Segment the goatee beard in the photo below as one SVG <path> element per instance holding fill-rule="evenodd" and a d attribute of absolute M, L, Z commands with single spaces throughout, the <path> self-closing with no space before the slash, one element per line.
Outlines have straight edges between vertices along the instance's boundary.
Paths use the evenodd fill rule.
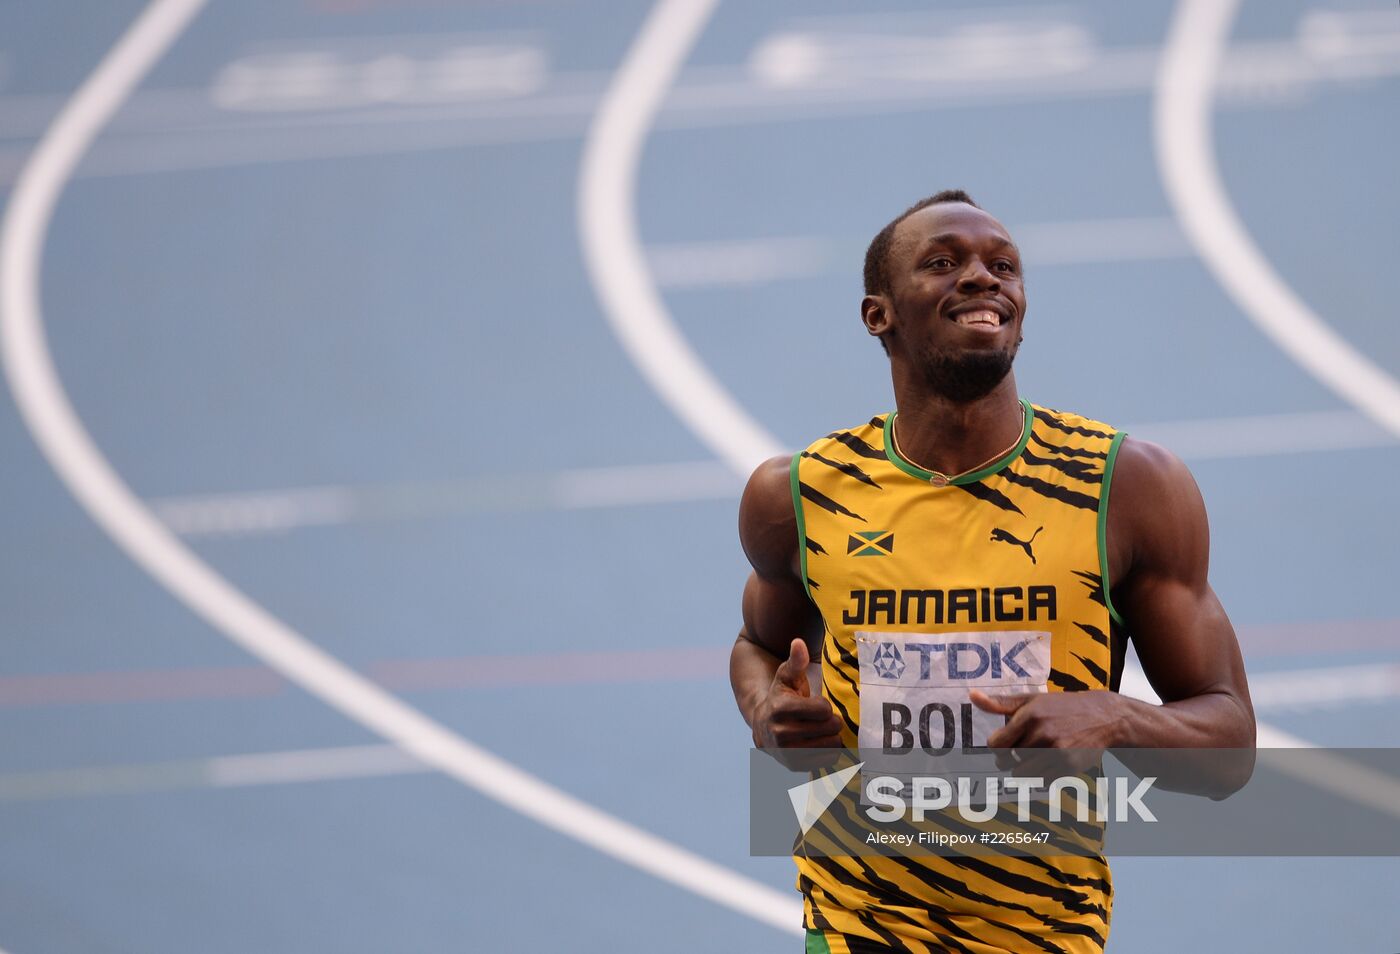
<path fill-rule="evenodd" d="M 986 396 L 1000 384 L 1011 370 L 1016 352 L 1015 346 L 1007 349 L 949 351 L 934 349 L 926 353 L 922 369 L 927 382 L 934 392 L 955 403 L 968 403 Z"/>

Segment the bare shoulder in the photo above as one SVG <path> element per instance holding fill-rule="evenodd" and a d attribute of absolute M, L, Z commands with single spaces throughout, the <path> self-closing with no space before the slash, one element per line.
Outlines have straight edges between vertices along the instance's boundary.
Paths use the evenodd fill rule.
<path fill-rule="evenodd" d="M 742 546 L 751 564 L 760 576 L 771 579 L 797 576 L 797 522 L 791 488 L 791 456 L 780 456 L 768 459 L 753 472 L 744 490 L 739 511 L 739 529 Z"/>
<path fill-rule="evenodd" d="M 1161 445 L 1129 436 L 1125 436 L 1119 449 L 1114 469 L 1113 493 L 1131 494 L 1135 492 L 1151 492 L 1169 489 L 1185 481 L 1195 485 L 1187 467 L 1177 455 Z"/>
<path fill-rule="evenodd" d="M 1189 575 L 1204 574 L 1209 549 L 1207 512 L 1199 489 L 1187 466 L 1171 451 L 1155 443 L 1128 437 L 1121 444 L 1114 468 L 1109 502 L 1108 529 L 1114 557 L 1122 569 L 1140 569 L 1145 566 L 1172 568 L 1175 573 Z"/>

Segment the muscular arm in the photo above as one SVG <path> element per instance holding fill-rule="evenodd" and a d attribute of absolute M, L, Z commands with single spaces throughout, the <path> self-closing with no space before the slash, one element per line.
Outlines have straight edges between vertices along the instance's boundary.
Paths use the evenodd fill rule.
<path fill-rule="evenodd" d="M 1181 773 L 1161 785 L 1222 798 L 1241 787 L 1252 773 L 1255 724 L 1238 644 L 1232 627 L 1208 581 L 1209 532 L 1204 503 L 1191 474 L 1175 456 L 1153 444 L 1125 439 L 1120 449 L 1110 491 L 1107 536 L 1112 602 L 1123 618 L 1149 681 L 1164 703 L 1153 705 L 1108 691 L 1036 694 L 992 698 L 974 690 L 973 701 L 982 708 L 1009 716 L 1006 724 L 987 739 L 992 748 L 1045 747 L 1088 751 L 1098 749 L 1240 749 L 1249 753 L 1234 759 L 1173 758 Z M 1124 761 L 1136 770 L 1141 760 L 1121 751 Z M 1160 754 L 1149 760 L 1157 770 L 1166 764 Z"/>
<path fill-rule="evenodd" d="M 789 458 L 773 458 L 759 467 L 750 478 L 741 502 L 739 525 L 741 542 L 753 569 L 745 586 L 742 603 L 743 625 L 730 656 L 730 677 L 737 704 L 759 747 L 839 747 L 840 722 L 827 702 L 812 690 L 807 678 L 808 659 L 820 659 L 821 620 L 805 591 L 801 574 L 796 519 L 789 485 Z"/>
<path fill-rule="evenodd" d="M 1239 647 L 1233 628 L 1208 580 L 1209 530 L 1203 499 L 1187 468 L 1175 456 L 1154 444 L 1126 439 L 1120 450 L 1111 489 L 1107 530 L 1113 600 L 1128 629 L 1149 681 L 1164 703 L 1160 707 L 1128 699 L 1115 745 L 1136 747 L 1253 749 L 1255 742 L 1255 723 Z"/>

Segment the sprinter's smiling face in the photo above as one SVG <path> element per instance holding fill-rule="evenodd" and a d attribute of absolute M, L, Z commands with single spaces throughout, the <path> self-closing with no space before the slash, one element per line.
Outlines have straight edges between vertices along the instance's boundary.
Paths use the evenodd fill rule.
<path fill-rule="evenodd" d="M 956 401 L 974 400 L 991 391 L 1010 370 L 1020 340 L 1025 307 L 1019 252 L 1004 227 L 991 215 L 963 202 L 933 204 L 906 217 L 896 228 L 887 261 L 888 289 L 866 299 L 862 314 L 869 331 L 885 338 L 893 360 L 910 362 L 938 392 Z"/>

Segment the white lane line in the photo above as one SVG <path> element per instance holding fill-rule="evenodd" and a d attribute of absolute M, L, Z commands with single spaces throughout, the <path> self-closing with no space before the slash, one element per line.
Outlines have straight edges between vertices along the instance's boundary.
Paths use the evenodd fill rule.
<path fill-rule="evenodd" d="M 381 744 L 245 754 L 189 760 L 96 766 L 0 775 L 0 801 L 27 801 L 135 794 L 163 791 L 307 783 L 429 773 L 437 770 L 394 744 Z"/>
<path fill-rule="evenodd" d="M 549 55 L 539 39 L 526 34 L 481 32 L 477 33 L 404 34 L 353 38 L 321 38 L 269 44 L 222 67 L 212 81 L 208 95 L 216 106 L 229 111 L 284 113 L 354 110 L 391 104 L 411 105 L 512 100 L 538 92 L 550 79 Z"/>
<path fill-rule="evenodd" d="M 662 400 L 701 442 L 737 471 L 746 475 L 762 460 L 781 452 L 781 444 L 740 406 L 696 355 L 670 317 L 649 274 L 638 231 L 632 191 L 645 139 L 663 100 L 687 54 L 716 5 L 716 0 L 660 0 L 652 11 L 605 94 L 585 141 L 579 179 L 577 212 L 584 260 L 606 319 L 631 360 Z"/>
<path fill-rule="evenodd" d="M 1257 722 L 1256 742 L 1258 760 L 1307 784 L 1390 815 L 1400 816 L 1400 781 L 1385 773 L 1373 769 L 1354 760 L 1317 747 L 1314 743 L 1261 722 Z M 1159 706 L 1162 700 L 1151 687 L 1144 672 L 1134 659 L 1125 666 L 1120 686 L 1122 694 Z M 1273 751 L 1279 749 L 1310 749 L 1305 758 L 1295 751 L 1284 757 Z M 1251 677 L 1252 688 L 1257 678 Z"/>
<path fill-rule="evenodd" d="M 727 671 L 728 649 L 717 646 L 674 646 L 648 649 L 613 649 L 502 655 L 383 659 L 367 662 L 362 671 L 384 689 L 401 692 L 495 688 L 524 689 L 566 685 L 607 685 L 723 679 Z M 249 699 L 283 693 L 290 687 L 285 679 L 262 665 L 212 668 L 63 672 L 0 676 L 0 708 Z M 1400 695 L 1400 663 L 1377 663 L 1368 665 L 1276 670 L 1251 675 L 1251 693 L 1257 711 L 1334 707 L 1381 701 Z M 1400 620 L 1331 620 L 1311 623 L 1268 624 L 1239 627 L 1240 641 L 1248 660 L 1317 654 L 1323 646 L 1330 653 L 1394 653 Z"/>
<path fill-rule="evenodd" d="M 450 481 L 414 482 L 374 485 L 340 485 L 207 494 L 191 494 L 147 499 L 146 504 L 173 531 L 185 537 L 236 536 L 281 532 L 301 527 L 343 525 L 348 523 L 438 518 L 483 513 L 623 507 L 735 499 L 744 485 L 729 467 L 715 460 L 563 470 L 552 474 L 507 475 Z"/>
<path fill-rule="evenodd" d="M 195 556 L 139 501 L 93 444 L 62 388 L 46 344 L 39 301 L 42 250 L 54 208 L 75 167 L 107 121 L 202 8 L 205 0 L 153 0 L 68 102 L 38 144 L 19 177 L 0 230 L 0 330 L 5 370 L 21 413 L 38 446 L 75 497 L 121 549 L 199 616 L 278 672 L 339 711 L 441 771 L 531 819 L 654 876 L 778 928 L 801 933 L 800 906 L 789 897 L 604 812 L 544 782 L 424 716 L 323 651 L 264 610 Z"/>
<path fill-rule="evenodd" d="M 170 790 L 312 783 L 419 774 L 436 771 L 433 767 L 395 745 L 362 745 L 244 754 L 178 761 L 109 765 L 0 775 L 0 802 L 117 795 Z M 1372 666 L 1333 666 L 1255 674 L 1249 682 L 1256 711 L 1308 712 L 1320 708 L 1341 709 L 1363 704 L 1391 702 L 1400 696 L 1400 664 Z M 1159 705 L 1141 669 L 1134 663 L 1124 668 L 1123 694 Z M 1309 745 L 1286 733 L 1265 727 L 1260 731 L 1260 748 L 1301 748 Z M 451 660 L 411 662 L 397 668 L 427 672 L 455 662 Z M 1354 783 L 1354 764 L 1337 759 L 1336 764 L 1346 766 L 1342 778 Z M 711 659 L 715 649 L 689 650 L 689 656 Z M 1395 781 L 1383 776 L 1389 791 L 1394 789 Z M 718 668 L 706 678 L 723 678 Z M 455 685 L 450 674 L 440 682 Z"/>
<path fill-rule="evenodd" d="M 728 498 L 743 489 L 740 479 L 717 461 L 693 463 L 642 465 L 566 470 L 550 483 L 551 506 L 561 509 L 588 509 L 600 507 L 626 506 Z"/>
<path fill-rule="evenodd" d="M 247 493 L 215 494 L 148 500 L 147 504 L 163 523 L 173 531 L 185 536 L 264 533 L 282 531 L 295 527 L 344 524 L 363 519 L 359 499 L 366 494 L 349 487 L 311 487 Z"/>
<path fill-rule="evenodd" d="M 729 465 L 716 461 L 689 462 L 571 469 L 555 473 L 377 485 L 342 485 L 209 494 L 192 494 L 148 499 L 146 503 L 168 528 L 186 538 L 254 535 L 284 532 L 298 528 L 381 521 L 442 518 L 480 513 L 646 506 L 736 499 L 744 485 Z M 1133 435 L 1162 444 L 1189 461 L 1395 447 L 1397 438 L 1357 411 L 1345 410 L 1161 422 L 1125 427 Z"/>
<path fill-rule="evenodd" d="M 746 65 L 692 67 L 680 78 L 656 124 L 663 129 L 736 126 L 936 109 L 1036 102 L 1071 102 L 1092 97 L 1132 95 L 1152 89 L 1159 57 L 1155 46 L 1100 47 L 1095 38 L 1076 68 L 1046 71 L 1028 79 L 981 52 L 990 37 L 978 29 L 952 57 L 930 68 L 928 56 L 897 57 L 913 70 L 892 69 L 895 60 L 869 44 L 875 33 L 862 15 L 819 31 L 785 29 L 759 42 Z M 220 93 L 210 89 L 148 89 L 133 97 L 77 171 L 78 176 L 130 175 L 265 163 L 418 152 L 494 144 L 569 139 L 582 135 L 607 75 L 592 70 L 554 74 L 538 92 L 494 102 L 394 102 L 358 108 L 319 108 L 293 113 L 231 113 L 216 107 Z M 1314 12 L 1304 16 L 1295 38 L 1235 43 L 1221 68 L 1216 92 L 1225 106 L 1303 101 L 1326 82 L 1345 90 L 1400 74 L 1398 31 L 1381 26 L 1385 13 Z M 0 146 L 0 187 L 12 179 L 29 147 L 22 141 L 37 136 L 59 103 L 47 93 L 0 96 L 0 139 L 20 140 L 12 147 Z M 320 94 L 356 98 L 365 94 L 364 76 L 350 69 L 339 71 L 338 88 L 322 88 L 302 101 L 314 107 Z M 393 64 L 392 38 L 379 38 L 389 62 L 388 79 L 403 69 Z M 790 63 L 773 76 L 771 59 L 775 50 Z M 853 42 L 867 49 L 855 57 L 840 48 Z M 377 67 L 368 85 L 386 91 Z M 892 39 L 907 46 L 911 39 L 907 28 Z M 797 75 L 790 74 L 794 44 L 799 58 Z M 1018 60 L 1046 59 L 1044 49 Z M 1083 27 L 1071 21 L 1061 25 L 1073 31 Z M 529 66 L 516 77 L 528 82 Z"/>
<path fill-rule="evenodd" d="M 1308 711 L 1325 708 L 1336 709 L 1356 704 L 1388 701 L 1400 695 L 1400 664 L 1369 664 L 1262 673 L 1250 677 L 1250 692 L 1256 711 Z"/>
<path fill-rule="evenodd" d="M 790 236 L 650 244 L 645 248 L 652 278 L 658 287 L 668 289 L 700 289 L 716 287 L 743 287 L 845 272 L 853 275 L 868 238 L 846 240 L 812 236 Z M 1194 251 L 1173 218 L 1136 217 L 1109 219 L 1020 224 L 1009 226 L 1030 269 L 1129 261 L 1159 261 L 1194 257 Z"/>
<path fill-rule="evenodd" d="M 719 286 L 749 286 L 805 277 L 829 271 L 841 244 L 816 237 L 780 237 L 702 241 L 649 245 L 646 251 L 650 273 L 657 286 L 667 288 L 701 288 Z"/>
<path fill-rule="evenodd" d="M 1227 46 L 1229 30 L 1240 0 L 1181 0 L 1172 19 L 1157 78 L 1154 123 L 1157 162 L 1172 206 L 1200 257 L 1239 308 L 1289 356 L 1318 379 L 1390 431 L 1400 437 L 1400 384 L 1349 344 L 1311 310 L 1278 275 L 1254 243 L 1230 203 L 1215 162 L 1211 122 L 1215 79 Z"/>
<path fill-rule="evenodd" d="M 503 655 L 379 659 L 365 663 L 362 671 L 382 687 L 395 692 L 664 682 L 724 678 L 729 650 L 716 646 L 672 646 L 648 649 L 610 649 Z M 286 680 L 262 665 L 221 667 L 0 675 L 0 707 L 119 704 L 133 702 L 241 699 L 279 694 L 290 688 Z M 1317 654 L 1323 646 L 1330 654 L 1394 653 L 1400 633 L 1400 620 L 1331 620 L 1306 623 L 1262 624 L 1239 626 L 1240 641 L 1247 660 Z M 1276 670 L 1251 677 L 1255 709 L 1288 708 L 1301 699 L 1307 707 L 1377 701 L 1400 693 L 1400 671 L 1392 664 L 1379 664 L 1369 675 L 1354 667 Z M 1320 684 L 1304 692 L 1293 691 L 1292 684 L 1315 676 Z M 1342 671 L 1359 676 L 1345 681 L 1331 677 Z M 1276 682 L 1290 685 L 1287 692 L 1271 688 Z"/>
<path fill-rule="evenodd" d="M 328 64 L 324 40 L 280 50 L 297 77 L 276 75 L 282 67 L 262 55 L 225 65 L 222 78 L 235 71 L 233 91 L 217 75 L 208 87 L 147 88 L 137 92 L 104 133 L 98 154 L 115 139 L 142 137 L 146 152 L 161 150 L 158 139 L 189 134 L 323 133 L 343 127 L 495 124 L 528 137 L 577 135 L 583 130 L 610 75 L 605 71 L 550 72 L 534 39 L 520 36 L 464 37 L 465 47 L 436 36 L 426 42 L 442 51 L 450 44 L 478 62 L 453 65 L 454 54 L 430 65 L 435 53 L 423 47 L 416 75 L 405 74 L 401 36 L 356 39 L 358 63 Z M 854 15 L 843 25 L 785 27 L 757 40 L 747 55 L 730 65 L 695 66 L 684 70 L 658 121 L 662 126 L 714 125 L 811 116 L 814 105 L 869 111 L 889 106 L 932 109 L 1005 102 L 1066 100 L 1152 91 L 1160 51 L 1156 45 L 1106 46 L 1071 19 L 1045 35 L 1048 45 L 1018 40 L 1019 54 L 987 34 L 986 28 L 1021 30 L 1001 12 L 944 48 L 952 55 L 933 65 L 915 32 L 938 32 L 947 16 L 940 12 L 922 25 L 874 30 L 866 14 Z M 1278 99 L 1334 83 L 1349 89 L 1400 74 L 1400 33 L 1391 14 L 1314 11 L 1303 16 L 1295 36 L 1234 43 L 1222 63 L 1217 92 L 1228 102 Z M 35 140 L 63 100 L 49 93 L 0 94 L 0 140 Z M 479 40 L 528 44 L 499 59 L 510 79 L 480 76 Z M 1036 76 L 1007 66 L 1018 55 L 1023 63 L 1042 66 Z M 400 88 L 384 88 L 385 66 Z M 249 93 L 261 101 L 249 115 Z M 442 84 L 455 73 L 468 82 Z M 472 138 L 491 137 L 491 131 L 477 129 Z"/>
<path fill-rule="evenodd" d="M 1033 270 L 1046 267 L 1121 261 L 1146 261 L 1167 260 L 1189 256 L 1192 251 L 1176 222 L 1170 218 L 1132 217 L 1127 218 L 1020 224 L 1011 228 L 1010 232 L 1020 248 L 1027 268 Z"/>
<path fill-rule="evenodd" d="M 598 684 L 657 683 L 724 678 L 727 673 L 729 654 L 727 646 L 645 648 L 421 658 L 388 658 L 365 663 L 363 672 L 384 689 L 400 692 L 478 688 L 519 688 Z M 281 694 L 289 688 L 287 680 L 263 666 L 228 666 L 224 667 L 0 675 L 0 707 L 86 705 L 252 698 Z"/>
<path fill-rule="evenodd" d="M 1358 704 L 1384 702 L 1400 697 L 1400 664 L 1382 664 L 1334 666 L 1256 673 L 1249 677 L 1250 694 L 1256 711 L 1288 712 L 1330 708 L 1343 708 Z M 1161 701 L 1151 689 L 1140 666 L 1135 663 L 1125 667 L 1122 688 L 1124 694 L 1157 704 Z"/>
<path fill-rule="evenodd" d="M 1255 457 L 1295 453 L 1331 452 L 1396 446 L 1396 437 L 1364 415 L 1351 410 L 1244 416 L 1132 425 L 1124 429 L 1135 436 L 1164 445 L 1183 458 L 1192 461 Z"/>
<path fill-rule="evenodd" d="M 1283 282 L 1251 239 L 1229 201 L 1214 158 L 1211 109 L 1217 79 L 1240 0 L 1180 0 L 1170 24 L 1157 75 L 1154 114 L 1155 153 L 1166 191 L 1182 226 L 1203 261 L 1243 313 L 1296 362 L 1391 433 L 1400 436 L 1400 385 L 1328 326 Z M 1400 784 L 1351 761 L 1319 751 L 1317 779 L 1330 779 L 1332 793 L 1365 802 L 1384 811 L 1400 812 Z M 1277 748 L 1290 741 L 1304 748 L 1310 744 L 1264 724 L 1258 724 L 1258 745 Z"/>
<path fill-rule="evenodd" d="M 1266 735 L 1261 731 L 1259 738 L 1259 761 L 1314 787 L 1389 815 L 1400 816 L 1400 781 L 1383 772 L 1375 770 L 1355 760 L 1312 745 L 1272 729 L 1272 734 L 1279 737 L 1266 742 Z M 1289 747 L 1281 744 L 1286 738 L 1298 743 L 1291 747 L 1310 751 L 1288 753 L 1286 757 L 1272 750 Z"/>
<path fill-rule="evenodd" d="M 204 761 L 200 768 L 206 784 L 212 787 L 236 787 L 279 784 L 297 784 L 315 781 L 340 780 L 422 773 L 434 771 L 433 767 L 395 745 L 362 745 L 318 749 L 216 757 Z"/>

